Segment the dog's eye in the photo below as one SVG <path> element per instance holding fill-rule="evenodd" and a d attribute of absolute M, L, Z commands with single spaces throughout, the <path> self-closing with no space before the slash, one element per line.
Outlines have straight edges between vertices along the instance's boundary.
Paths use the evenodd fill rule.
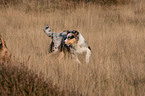
<path fill-rule="evenodd" d="M 72 34 L 71 39 L 75 38 Z"/>
<path fill-rule="evenodd" d="M 69 39 L 70 39 L 70 35 L 69 37 L 66 38 Z"/>
<path fill-rule="evenodd" d="M 69 35 L 68 39 L 72 39 L 76 37 L 72 36 L 74 35 L 70 36 Z"/>

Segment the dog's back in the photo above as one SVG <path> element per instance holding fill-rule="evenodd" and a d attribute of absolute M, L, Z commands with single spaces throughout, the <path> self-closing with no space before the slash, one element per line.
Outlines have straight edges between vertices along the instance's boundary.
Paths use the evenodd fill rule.
<path fill-rule="evenodd" d="M 67 34 L 66 30 L 62 32 L 58 33 L 51 31 L 51 30 L 47 24 L 46 26 L 44 26 L 43 30 L 46 34 L 46 35 L 52 39 L 51 43 L 50 44 L 50 48 L 49 53 L 61 52 L 65 54 L 70 52 L 70 47 L 66 45 L 65 44 L 65 39 L 67 38 Z"/>

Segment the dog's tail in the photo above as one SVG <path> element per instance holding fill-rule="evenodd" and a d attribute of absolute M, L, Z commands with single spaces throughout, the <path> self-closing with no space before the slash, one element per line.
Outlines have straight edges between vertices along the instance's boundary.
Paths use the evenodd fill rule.
<path fill-rule="evenodd" d="M 53 37 L 53 33 L 47 24 L 46 26 L 44 26 L 43 30 L 49 37 Z"/>
<path fill-rule="evenodd" d="M 46 25 L 45 27 L 44 25 L 43 31 L 46 32 L 52 32 L 48 25 Z"/>

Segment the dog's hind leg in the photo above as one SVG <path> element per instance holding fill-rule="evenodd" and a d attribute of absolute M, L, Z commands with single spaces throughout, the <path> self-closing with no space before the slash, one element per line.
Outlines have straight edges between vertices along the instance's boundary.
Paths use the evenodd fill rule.
<path fill-rule="evenodd" d="M 58 59 L 61 60 L 63 57 L 64 59 L 65 53 L 63 52 L 64 51 L 60 52 Z"/>
<path fill-rule="evenodd" d="M 50 45 L 49 52 L 50 53 L 51 53 L 55 50 L 53 50 L 54 46 L 54 42 L 52 41 Z"/>

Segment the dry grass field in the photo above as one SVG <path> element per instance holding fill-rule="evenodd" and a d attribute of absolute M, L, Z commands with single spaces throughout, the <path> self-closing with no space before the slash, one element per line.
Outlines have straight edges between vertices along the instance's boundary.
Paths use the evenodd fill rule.
<path fill-rule="evenodd" d="M 0 9 L 0 33 L 4 38 L 7 45 L 13 56 L 14 62 L 20 62 L 31 70 L 33 70 L 36 74 L 41 75 L 43 74 L 46 79 L 49 78 L 63 90 L 73 90 L 82 94 L 82 96 L 145 96 L 145 5 L 144 7 L 145 1 L 143 0 L 136 0 L 136 2 L 132 4 L 114 6 L 116 5 L 106 6 L 97 5 L 90 3 L 86 4 L 82 3 L 74 8 L 64 9 L 57 8 L 40 10 L 42 6 L 36 6 L 30 3 L 31 6 L 20 5 L 16 6 L 2 7 Z M 85 56 L 81 55 L 79 57 L 82 63 L 83 64 L 79 65 L 72 59 L 66 58 L 62 60 L 58 60 L 58 53 L 50 57 L 47 56 L 49 45 L 51 40 L 43 31 L 44 25 L 49 25 L 53 32 L 61 32 L 64 30 L 78 30 L 85 38 L 92 49 L 92 53 L 89 64 L 86 64 L 84 61 Z"/>

